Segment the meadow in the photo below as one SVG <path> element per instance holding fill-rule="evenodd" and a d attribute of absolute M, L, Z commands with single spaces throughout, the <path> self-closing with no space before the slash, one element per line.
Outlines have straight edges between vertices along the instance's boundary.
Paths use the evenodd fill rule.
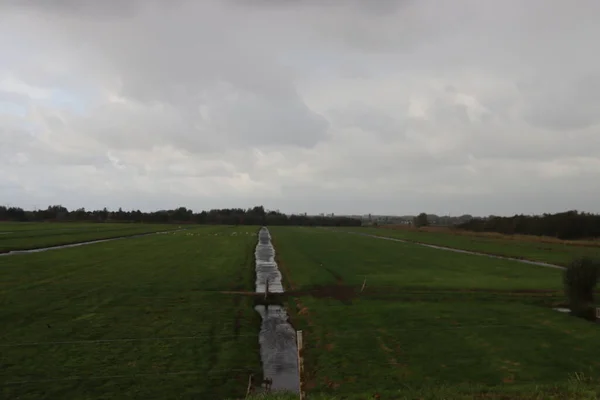
<path fill-rule="evenodd" d="M 464 399 L 471 398 L 524 399 L 597 398 L 600 365 L 599 326 L 551 309 L 565 304 L 560 270 L 481 256 L 456 253 L 320 228 L 292 227 L 269 228 L 287 293 L 283 298 L 294 327 L 304 331 L 305 384 L 309 399 Z M 258 227 L 192 226 L 187 230 L 150 235 L 44 252 L 0 257 L 0 399 L 172 399 L 241 399 L 245 395 L 249 374 L 261 375 L 258 336 L 260 317 L 253 309 L 254 297 L 235 293 L 254 291 L 254 252 Z M 48 243 L 63 233 L 75 236 L 84 234 L 88 224 L 13 224 L 12 232 L 31 232 L 30 242 L 23 235 L 21 244 Z M 132 225 L 132 229 L 148 229 L 146 225 Z M 161 230 L 175 226 L 153 226 Z"/>
<path fill-rule="evenodd" d="M 450 388 L 451 398 L 469 396 L 474 388 L 515 398 L 535 395 L 546 388 L 564 399 L 575 376 L 596 382 L 600 372 L 600 348 L 598 344 L 598 326 L 551 309 L 564 302 L 560 270 L 482 256 L 454 253 L 407 243 L 394 242 L 317 228 L 271 228 L 285 282 L 294 295 L 289 301 L 293 325 L 305 332 L 306 383 L 308 391 L 343 398 L 368 398 L 377 394 L 384 398 L 403 398 L 403 393 L 428 393 L 435 398 L 432 388 Z"/>
<path fill-rule="evenodd" d="M 221 294 L 221 291 L 253 288 L 253 254 L 256 228 L 197 227 L 187 231 L 147 236 L 37 253 L 0 257 L 0 398 L 13 399 L 222 398 L 244 394 L 249 374 L 261 372 L 257 336 L 261 318 L 253 311 L 251 299 Z"/>
<path fill-rule="evenodd" d="M 175 225 L 159 224 L 135 224 L 113 223 L 14 223 L 0 222 L 0 254 L 17 250 L 23 250 L 62 245 L 127 236 L 131 236 L 155 232 L 173 230 L 179 227 Z"/>
<path fill-rule="evenodd" d="M 446 229 L 424 228 L 419 229 L 409 228 L 368 228 L 336 228 L 341 231 L 351 231 L 392 238 L 484 253 L 489 254 L 543 262 L 565 266 L 574 258 L 580 256 L 586 256 L 600 258 L 600 241 L 564 241 L 553 238 L 527 235 L 509 235 L 478 233 Z"/>

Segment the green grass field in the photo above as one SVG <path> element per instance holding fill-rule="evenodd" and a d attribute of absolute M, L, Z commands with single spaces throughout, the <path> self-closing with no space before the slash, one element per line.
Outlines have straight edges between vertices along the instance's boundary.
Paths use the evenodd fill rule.
<path fill-rule="evenodd" d="M 564 302 L 560 270 L 479 256 L 449 252 L 318 228 L 274 227 L 270 229 L 288 295 L 285 299 L 295 328 L 304 330 L 306 386 L 310 400 L 372 399 L 377 393 L 381 399 L 548 399 L 597 398 L 600 357 L 599 326 L 552 310 Z M 254 291 L 254 252 L 257 227 L 195 226 L 188 230 L 37 253 L 0 256 L 0 399 L 243 399 L 249 374 L 261 374 L 258 341 L 260 322 L 251 297 L 220 292 Z M 22 224 L 11 232 L 32 231 L 31 242 L 53 240 L 59 224 L 42 234 L 45 224 Z M 61 229 L 75 236 L 82 234 L 79 224 L 62 224 Z"/>
<path fill-rule="evenodd" d="M 256 241 L 255 228 L 232 229 L 225 227 L 202 227 L 184 232 L 149 236 L 39 253 L 0 257 L 0 382 L 2 399 L 41 399 L 226 398 L 244 393 L 249 373 L 260 371 L 257 336 L 260 320 L 249 299 L 220 294 L 222 290 L 252 289 L 253 285 L 253 251 Z"/>
<path fill-rule="evenodd" d="M 14 250 L 24 250 L 83 242 L 125 236 L 130 236 L 154 232 L 173 230 L 179 227 L 175 225 L 107 223 L 11 223 L 1 222 L 0 227 L 0 254 Z"/>
<path fill-rule="evenodd" d="M 490 254 L 545 262 L 565 266 L 574 258 L 578 256 L 587 256 L 600 258 L 600 246 L 596 247 L 576 246 L 557 243 L 549 243 L 533 240 L 529 241 L 504 238 L 489 237 L 470 235 L 458 235 L 451 232 L 433 232 L 411 229 L 398 229 L 368 228 L 336 228 L 340 231 L 356 232 L 442 246 Z"/>
<path fill-rule="evenodd" d="M 569 384 L 576 373 L 596 379 L 600 376 L 600 348 L 598 338 L 598 326 L 552 310 L 552 306 L 564 301 L 561 286 L 561 271 L 509 261 L 443 251 L 402 243 L 313 228 L 271 228 L 285 280 L 298 295 L 289 302 L 294 325 L 306 332 L 307 386 L 310 392 L 350 398 L 367 398 L 377 393 L 388 398 L 403 398 L 400 389 L 423 393 L 433 388 L 454 388 L 452 398 L 464 395 L 474 386 L 497 392 L 515 391 L 530 395 L 557 384 L 563 387 L 559 395 L 565 396 Z M 366 278 L 365 291 L 359 292 Z"/>

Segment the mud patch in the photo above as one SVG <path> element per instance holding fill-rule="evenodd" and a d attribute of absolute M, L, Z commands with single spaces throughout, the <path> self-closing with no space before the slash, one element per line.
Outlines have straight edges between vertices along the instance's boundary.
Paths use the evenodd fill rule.
<path fill-rule="evenodd" d="M 290 295 L 297 296 L 309 296 L 317 298 L 329 298 L 338 300 L 345 304 L 352 304 L 352 300 L 358 296 L 359 292 L 358 288 L 352 286 L 340 285 L 317 285 L 309 288 L 294 291 L 289 293 Z"/>

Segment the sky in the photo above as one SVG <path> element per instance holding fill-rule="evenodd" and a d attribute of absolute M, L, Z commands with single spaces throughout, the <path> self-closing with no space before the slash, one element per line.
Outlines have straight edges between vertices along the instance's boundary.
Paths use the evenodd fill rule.
<path fill-rule="evenodd" d="M 0 0 L 0 204 L 34 209 L 58 203 L 67 207 L 156 210 L 184 206 L 194 210 L 261 205 L 286 212 L 407 215 L 420 213 L 489 215 L 536 214 L 569 210 L 600 212 L 600 52 L 596 43 L 600 33 L 600 1 L 518 0 L 489 1 L 473 0 L 201 0 Z"/>

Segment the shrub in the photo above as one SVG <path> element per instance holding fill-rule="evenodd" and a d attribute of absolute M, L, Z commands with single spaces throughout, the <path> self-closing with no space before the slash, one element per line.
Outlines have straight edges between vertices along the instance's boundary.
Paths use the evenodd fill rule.
<path fill-rule="evenodd" d="M 593 306 L 594 300 L 594 290 L 600 276 L 600 262 L 586 257 L 574 259 L 564 272 L 563 280 L 565 288 L 565 292 L 568 299 L 572 313 L 577 316 L 588 319 L 594 319 L 595 315 Z"/>

